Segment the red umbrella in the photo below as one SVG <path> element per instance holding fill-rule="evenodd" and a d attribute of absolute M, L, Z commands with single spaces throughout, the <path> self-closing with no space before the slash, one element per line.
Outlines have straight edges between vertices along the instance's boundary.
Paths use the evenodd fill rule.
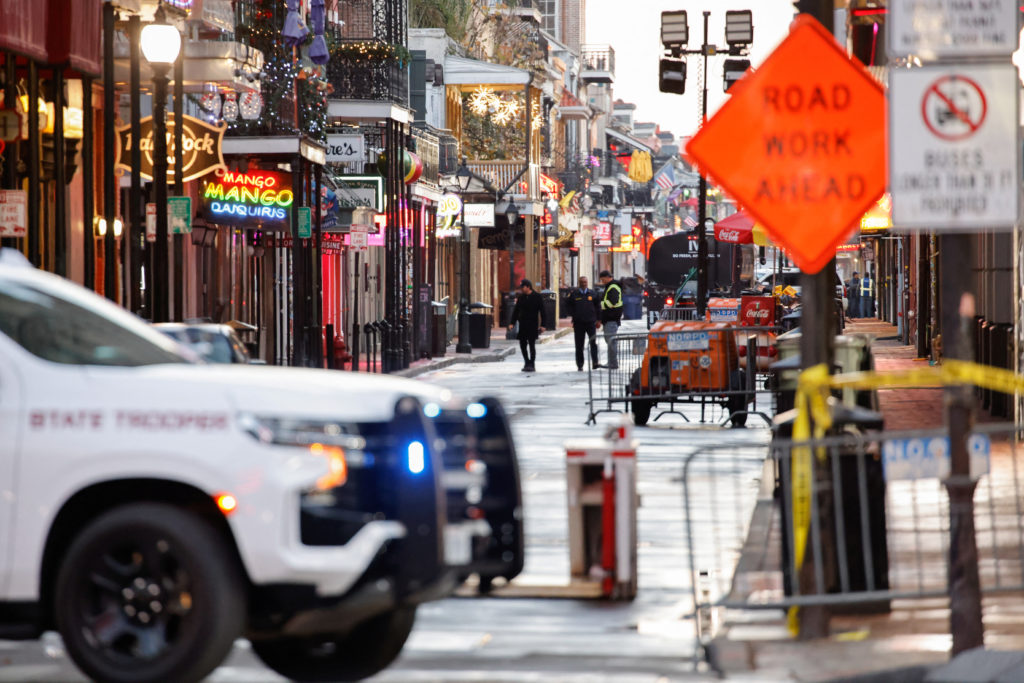
<path fill-rule="evenodd" d="M 715 239 L 720 242 L 739 244 L 753 244 L 753 229 L 755 222 L 752 216 L 741 210 L 716 223 L 714 227 Z"/>
<path fill-rule="evenodd" d="M 697 197 L 692 197 L 681 202 L 680 206 L 687 207 L 697 207 L 699 203 Z"/>

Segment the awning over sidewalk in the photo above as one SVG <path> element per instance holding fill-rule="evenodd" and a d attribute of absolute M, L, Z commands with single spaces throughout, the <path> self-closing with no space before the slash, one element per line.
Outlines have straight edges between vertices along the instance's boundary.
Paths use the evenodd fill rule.
<path fill-rule="evenodd" d="M 605 133 L 610 137 L 629 146 L 634 150 L 647 152 L 653 154 L 654 150 L 648 145 L 633 136 L 617 131 L 611 128 L 606 128 Z"/>
<path fill-rule="evenodd" d="M 493 87 L 526 86 L 530 81 L 530 74 L 525 70 L 453 55 L 445 56 L 444 73 L 445 84 L 455 86 L 469 86 L 488 85 Z"/>

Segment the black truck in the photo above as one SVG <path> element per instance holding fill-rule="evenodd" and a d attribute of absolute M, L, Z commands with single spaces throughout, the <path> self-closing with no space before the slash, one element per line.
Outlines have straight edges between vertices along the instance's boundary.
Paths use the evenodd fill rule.
<path fill-rule="evenodd" d="M 699 237 L 689 233 L 681 232 L 657 238 L 650 246 L 647 262 L 647 284 L 645 295 L 649 320 L 665 307 L 691 306 L 696 302 Z M 752 286 L 755 249 L 754 245 L 741 245 L 719 242 L 708 235 L 708 293 L 718 292 L 724 295 L 736 295 Z"/>

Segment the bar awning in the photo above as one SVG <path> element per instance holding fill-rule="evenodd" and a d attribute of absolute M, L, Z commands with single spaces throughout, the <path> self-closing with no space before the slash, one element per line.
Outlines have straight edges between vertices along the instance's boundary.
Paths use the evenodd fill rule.
<path fill-rule="evenodd" d="M 621 133 L 611 128 L 606 128 L 605 133 L 609 136 L 631 147 L 635 150 L 644 151 L 653 154 L 654 150 L 648 145 L 633 136 L 623 133 Z"/>
<path fill-rule="evenodd" d="M 48 3 L 37 0 L 3 0 L 0 4 L 0 50 L 8 50 L 37 61 L 47 62 L 47 17 L 49 9 Z M 95 42 L 99 43 L 98 34 L 94 38 Z"/>
<path fill-rule="evenodd" d="M 50 0 L 46 4 L 48 8 L 48 22 L 46 26 L 46 36 L 47 62 L 54 64 L 67 64 L 76 75 L 99 76 L 102 70 L 101 48 L 103 0 L 75 0 L 71 3 L 64 0 Z M 3 0 L 0 5 L 7 5 L 9 0 Z M 0 17 L 0 27 L 4 20 Z"/>
<path fill-rule="evenodd" d="M 444 73 L 445 84 L 455 86 L 474 86 L 485 85 L 496 87 L 526 86 L 530 81 L 530 74 L 525 70 L 453 55 L 445 56 Z"/>

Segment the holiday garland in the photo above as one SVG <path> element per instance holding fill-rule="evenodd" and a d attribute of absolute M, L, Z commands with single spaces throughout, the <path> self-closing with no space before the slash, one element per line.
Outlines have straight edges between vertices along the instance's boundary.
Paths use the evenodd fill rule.
<path fill-rule="evenodd" d="M 411 63 L 411 52 L 403 45 L 370 40 L 361 41 L 342 41 L 335 44 L 330 50 L 331 58 L 354 64 L 388 61 L 397 61 L 401 67 Z"/>
<path fill-rule="evenodd" d="M 327 85 L 323 79 L 308 77 L 309 73 L 293 48 L 285 45 L 282 35 L 288 8 L 283 0 L 252 0 L 253 14 L 248 24 L 237 28 L 236 38 L 261 51 L 264 58 L 264 67 L 260 76 L 263 106 L 259 117 L 250 121 L 240 116 L 229 122 L 229 130 L 243 135 L 303 133 L 315 139 L 324 140 L 326 135 Z M 313 34 L 308 34 L 297 46 L 300 50 L 313 41 Z M 297 107 L 290 106 L 296 91 L 298 98 Z M 298 117 L 298 127 L 296 127 L 296 109 Z"/>

